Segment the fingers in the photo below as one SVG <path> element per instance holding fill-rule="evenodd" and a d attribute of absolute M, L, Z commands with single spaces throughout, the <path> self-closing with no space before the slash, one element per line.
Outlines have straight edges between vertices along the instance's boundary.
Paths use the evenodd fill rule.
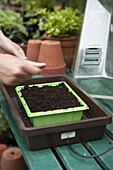
<path fill-rule="evenodd" d="M 13 54 L 17 57 L 27 59 L 27 57 L 26 57 L 24 52 L 20 46 L 13 42 L 12 42 L 15 48 L 14 47 Z"/>
<path fill-rule="evenodd" d="M 27 58 L 24 53 L 24 52 L 21 47 L 12 41 L 8 38 L 2 33 L 1 38 L 0 47 L 3 48 L 1 49 L 5 51 L 5 53 L 14 55 L 15 56 L 21 58 L 27 59 Z"/>
<path fill-rule="evenodd" d="M 15 57 L 14 55 L 2 54 L 0 58 L 0 65 L 1 69 L 0 76 L 0 82 L 1 80 L 4 84 L 11 85 L 16 85 L 24 81 L 29 78 L 33 75 L 35 75 L 40 74 L 42 70 L 46 65 L 45 63 L 39 63 L 31 61 L 25 60 L 21 58 Z M 4 59 L 5 57 L 5 61 Z"/>
<path fill-rule="evenodd" d="M 29 64 L 31 64 L 36 67 L 41 68 L 45 67 L 46 65 L 46 63 L 40 63 L 27 60 Z"/>
<path fill-rule="evenodd" d="M 24 67 L 24 71 L 31 75 L 36 75 L 41 73 L 42 72 L 42 68 L 43 68 L 47 65 L 44 63 L 39 63 L 26 60 L 25 62 L 27 62 L 26 66 L 25 64 Z"/>
<path fill-rule="evenodd" d="M 32 75 L 36 75 L 41 73 L 42 69 L 32 66 L 30 67 L 25 66 L 27 67 L 25 69 L 27 74 Z"/>

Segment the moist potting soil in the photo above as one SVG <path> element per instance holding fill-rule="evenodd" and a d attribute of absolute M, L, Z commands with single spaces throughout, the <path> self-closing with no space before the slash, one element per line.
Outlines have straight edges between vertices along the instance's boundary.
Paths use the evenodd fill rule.
<path fill-rule="evenodd" d="M 25 86 L 24 89 L 21 89 L 22 97 L 24 97 L 25 100 L 29 108 L 32 113 L 34 112 L 47 111 L 59 109 L 64 109 L 76 107 L 82 106 L 81 105 L 75 96 L 70 92 L 69 91 L 67 87 L 66 87 L 64 83 L 61 83 L 61 84 L 54 86 L 46 86 L 40 87 L 36 86 L 28 87 L 30 86 Z"/>

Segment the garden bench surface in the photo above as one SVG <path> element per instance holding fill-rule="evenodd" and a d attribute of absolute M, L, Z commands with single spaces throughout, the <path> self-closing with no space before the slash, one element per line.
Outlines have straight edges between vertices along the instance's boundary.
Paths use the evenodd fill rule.
<path fill-rule="evenodd" d="M 24 158 L 29 169 L 30 170 L 44 170 L 48 169 L 51 170 L 55 169 L 59 170 L 64 169 L 73 170 L 77 169 L 81 170 L 86 169 L 95 169 L 113 169 L 113 150 L 112 150 L 101 156 L 96 158 L 97 159 L 89 158 L 83 158 L 76 155 L 70 150 L 68 146 L 63 146 L 45 149 L 43 149 L 35 151 L 30 151 L 27 146 L 26 140 L 25 139 L 21 134 L 11 114 L 7 104 L 1 92 L 0 94 L 0 103 L 5 113 L 5 115 L 8 121 L 17 142 L 19 146 L 23 153 Z M 88 142 L 86 142 L 83 144 L 80 143 L 72 145 L 73 149 L 82 154 L 90 155 L 93 154 L 98 154 L 104 151 L 110 147 L 113 146 L 113 123 L 111 124 L 106 126 L 106 130 L 102 139 Z M 96 99 L 100 104 L 112 114 L 113 114 L 113 100 L 101 99 Z M 109 92 L 113 97 L 112 83 L 108 83 L 106 79 L 106 83 L 103 83 L 103 88 L 104 87 L 106 87 L 106 90 L 104 90 L 104 93 L 108 94 Z M 88 83 L 87 82 L 84 84 L 84 88 L 87 92 L 87 88 L 91 94 L 91 90 Z M 102 81 L 101 84 L 98 82 L 99 83 L 95 85 L 99 87 L 102 85 Z"/>

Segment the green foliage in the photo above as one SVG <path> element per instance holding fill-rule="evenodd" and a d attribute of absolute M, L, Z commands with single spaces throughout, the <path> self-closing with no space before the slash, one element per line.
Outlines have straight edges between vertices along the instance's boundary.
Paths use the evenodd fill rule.
<path fill-rule="evenodd" d="M 1 3 L 2 4 L 6 3 L 6 0 L 2 0 L 0 1 Z"/>
<path fill-rule="evenodd" d="M 39 39 L 40 35 L 40 31 L 38 30 L 37 29 L 34 35 L 33 33 L 33 39 Z"/>
<path fill-rule="evenodd" d="M 12 139 L 13 137 L 12 133 L 9 126 L 7 119 L 6 119 L 3 111 L 0 107 L 0 131 L 5 132 L 7 138 L 8 138 Z"/>
<path fill-rule="evenodd" d="M 4 113 L 2 109 L 0 107 L 0 131 L 7 131 L 7 130 L 9 127 L 9 125 L 4 115 Z"/>
<path fill-rule="evenodd" d="M 60 7 L 55 7 L 53 12 L 48 12 L 47 18 L 46 16 L 45 19 L 44 18 L 41 24 L 39 24 L 42 28 L 42 30 L 45 30 L 48 35 L 48 36 L 63 37 L 67 37 L 71 36 L 78 35 L 79 32 L 81 28 L 83 17 L 83 13 L 82 15 L 78 9 L 73 10 L 73 8 L 69 7 L 65 7 L 65 9 L 61 9 Z"/>
<path fill-rule="evenodd" d="M 55 4 L 55 1 L 53 0 L 37 0 L 37 3 L 39 7 L 43 8 L 47 8 L 48 10 L 52 9 Z"/>
<path fill-rule="evenodd" d="M 27 12 L 27 11 L 39 8 L 43 8 L 52 9 L 54 5 L 55 4 L 53 0 L 29 0 L 25 1 L 21 0 L 17 0 L 19 4 L 20 2 L 21 6 L 21 9 L 20 7 L 21 11 Z"/>
<path fill-rule="evenodd" d="M 28 21 L 24 22 L 26 26 L 27 27 L 28 27 L 32 26 L 34 29 L 34 30 L 29 32 L 29 37 L 31 37 L 33 39 L 40 39 L 41 38 L 40 35 L 40 28 L 38 26 L 39 22 L 41 21 L 43 17 L 47 16 L 47 9 L 45 8 L 35 8 L 33 9 L 32 9 L 26 12 L 24 16 L 25 20 L 26 20 Z"/>
<path fill-rule="evenodd" d="M 35 8 L 29 11 L 25 14 L 25 17 L 31 17 L 35 16 L 40 17 L 48 15 L 47 14 L 47 8 Z"/>
<path fill-rule="evenodd" d="M 62 7 L 72 7 L 74 9 L 78 9 L 83 12 L 85 7 L 86 1 L 87 0 L 53 0 L 56 1 L 56 4 L 60 4 L 64 6 Z"/>
<path fill-rule="evenodd" d="M 26 23 L 25 21 L 25 24 L 30 25 L 38 24 L 40 18 L 46 16 L 47 14 L 47 9 L 45 8 L 37 8 L 33 9 L 29 11 L 27 11 L 24 17 L 26 18 L 30 18 L 29 19 Z"/>
<path fill-rule="evenodd" d="M 16 37 L 22 41 L 23 43 L 24 39 L 24 36 L 28 36 L 28 33 L 25 26 L 24 27 L 23 19 L 20 13 L 19 12 L 15 12 L 11 10 L 4 11 L 2 8 L 0 11 L 0 27 L 4 28 L 3 29 L 3 32 L 8 35 L 11 40 L 16 33 Z"/>
<path fill-rule="evenodd" d="M 82 23 L 83 16 L 78 9 L 82 10 L 78 7 L 83 5 L 86 0 L 68 0 L 70 1 L 62 0 L 29 0 L 25 1 L 21 0 L 3 0 L 2 2 L 4 1 L 6 5 L 8 4 L 12 5 L 16 4 L 20 6 L 20 12 L 15 12 L 10 10 L 6 11 L 5 12 L 2 8 L 0 11 L 0 25 L 3 29 L 4 34 L 14 41 L 20 43 L 18 42 L 22 42 L 26 43 L 28 39 L 33 39 L 42 38 L 41 36 L 44 32 L 45 31 L 47 32 L 49 36 L 62 37 L 66 37 L 78 34 L 80 30 Z M 54 7 L 54 6 L 61 6 L 58 8 Z M 72 9 L 76 7 L 75 11 Z M 62 6 L 64 9 L 61 10 Z M 68 6 L 65 8 L 63 7 Z M 72 7 L 67 7 L 70 6 Z"/>

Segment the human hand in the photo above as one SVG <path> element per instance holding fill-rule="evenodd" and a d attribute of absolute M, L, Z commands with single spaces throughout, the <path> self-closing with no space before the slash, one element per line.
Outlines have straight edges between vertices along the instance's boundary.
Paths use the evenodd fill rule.
<path fill-rule="evenodd" d="M 4 84 L 14 86 L 12 85 L 16 85 L 24 81 L 29 78 L 33 75 L 36 75 L 41 73 L 42 68 L 46 66 L 46 64 L 44 63 L 40 63 L 34 62 L 27 60 L 21 59 L 23 58 L 18 58 L 12 55 L 4 54 L 0 54 L 0 82 L 1 80 Z"/>
<path fill-rule="evenodd" d="M 26 59 L 27 58 L 24 53 L 24 52 L 21 47 L 12 41 L 3 34 L 1 30 L 0 31 L 0 47 L 5 53 L 13 55 L 20 58 L 25 58 Z"/>

